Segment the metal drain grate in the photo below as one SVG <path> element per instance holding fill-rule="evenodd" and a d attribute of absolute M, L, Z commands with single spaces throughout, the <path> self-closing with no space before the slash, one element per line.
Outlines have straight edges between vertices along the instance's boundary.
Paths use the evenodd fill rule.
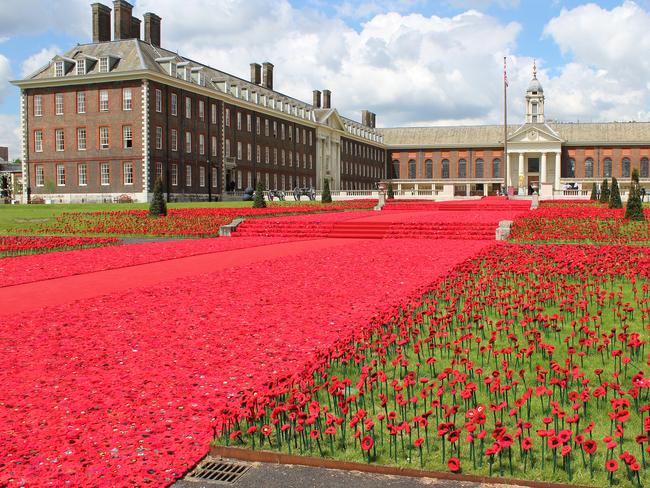
<path fill-rule="evenodd" d="M 221 484 L 233 484 L 239 480 L 249 469 L 250 465 L 223 460 L 203 460 L 186 478 L 199 481 L 208 481 Z"/>

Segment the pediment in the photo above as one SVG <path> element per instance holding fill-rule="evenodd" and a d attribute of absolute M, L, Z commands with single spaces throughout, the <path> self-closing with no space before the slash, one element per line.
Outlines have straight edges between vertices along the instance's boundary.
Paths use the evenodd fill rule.
<path fill-rule="evenodd" d="M 336 109 L 318 109 L 320 110 L 315 110 L 318 122 L 326 126 L 335 130 L 345 131 L 345 124 L 342 118 L 338 113 Z"/>
<path fill-rule="evenodd" d="M 563 142 L 558 134 L 545 124 L 524 124 L 508 137 L 508 143 L 559 143 Z"/>

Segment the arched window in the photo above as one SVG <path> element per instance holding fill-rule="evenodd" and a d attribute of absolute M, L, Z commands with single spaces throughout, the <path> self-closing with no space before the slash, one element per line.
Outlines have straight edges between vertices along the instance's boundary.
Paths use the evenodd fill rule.
<path fill-rule="evenodd" d="M 400 164 L 399 160 L 393 160 L 393 178 L 395 179 L 399 179 L 400 177 Z"/>
<path fill-rule="evenodd" d="M 604 169 L 604 177 L 609 179 L 612 175 L 612 160 L 609 158 L 605 158 L 603 167 Z"/>
<path fill-rule="evenodd" d="M 416 177 L 416 164 L 415 160 L 409 160 L 408 167 L 408 175 L 409 179 L 415 179 Z"/>
<path fill-rule="evenodd" d="M 631 172 L 630 165 L 630 159 L 626 157 L 622 159 L 622 177 L 630 177 L 630 170 Z"/>
<path fill-rule="evenodd" d="M 477 159 L 475 163 L 475 177 L 478 178 L 483 178 L 484 176 L 484 164 L 483 159 Z"/>
<path fill-rule="evenodd" d="M 433 178 L 433 163 L 431 159 L 427 159 L 425 162 L 425 176 L 428 180 Z"/>
<path fill-rule="evenodd" d="M 458 177 L 461 178 L 466 178 L 467 172 L 467 163 L 465 159 L 460 159 L 458 162 Z"/>
<path fill-rule="evenodd" d="M 494 159 L 493 162 L 493 178 L 501 178 L 501 173 L 500 166 L 501 168 L 501 163 L 500 159 Z"/>
<path fill-rule="evenodd" d="M 566 177 L 570 178 L 574 178 L 575 176 L 575 159 L 571 158 L 570 158 L 568 162 L 567 169 L 567 173 Z"/>
<path fill-rule="evenodd" d="M 447 159 L 443 159 L 441 163 L 441 175 L 443 179 L 449 179 L 450 175 L 449 162 Z"/>
<path fill-rule="evenodd" d="M 585 161 L 585 177 L 588 178 L 593 178 L 594 174 L 594 164 L 593 159 L 589 158 L 588 157 Z"/>
<path fill-rule="evenodd" d="M 640 164 L 640 177 L 643 178 L 648 178 L 649 176 L 649 163 L 648 158 L 642 158 Z"/>

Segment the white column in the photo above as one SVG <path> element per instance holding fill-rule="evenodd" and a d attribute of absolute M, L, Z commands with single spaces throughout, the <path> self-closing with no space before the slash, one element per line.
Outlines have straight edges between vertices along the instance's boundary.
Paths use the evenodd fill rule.
<path fill-rule="evenodd" d="M 561 153 L 556 151 L 555 156 L 555 173 L 554 186 L 554 190 L 558 190 L 560 189 L 560 185 L 561 163 Z"/>
<path fill-rule="evenodd" d="M 524 154 L 522 151 L 520 154 L 519 152 L 518 171 L 518 184 L 519 192 L 518 190 L 519 195 L 523 195 L 527 192 L 525 192 L 524 183 Z"/>
<path fill-rule="evenodd" d="M 541 156 L 540 180 L 540 191 L 541 189 L 541 184 L 547 183 L 546 182 L 547 172 L 546 168 L 547 160 L 547 153 L 543 152 Z"/>

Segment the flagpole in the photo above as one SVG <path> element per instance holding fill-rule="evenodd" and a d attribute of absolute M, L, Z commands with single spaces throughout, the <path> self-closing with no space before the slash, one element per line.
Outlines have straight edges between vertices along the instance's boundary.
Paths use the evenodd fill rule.
<path fill-rule="evenodd" d="M 508 147 L 507 140 L 508 135 L 507 132 L 507 88 L 508 84 L 507 79 L 506 62 L 506 58 L 504 55 L 504 187 L 507 195 L 508 194 L 507 177 L 509 169 Z"/>

